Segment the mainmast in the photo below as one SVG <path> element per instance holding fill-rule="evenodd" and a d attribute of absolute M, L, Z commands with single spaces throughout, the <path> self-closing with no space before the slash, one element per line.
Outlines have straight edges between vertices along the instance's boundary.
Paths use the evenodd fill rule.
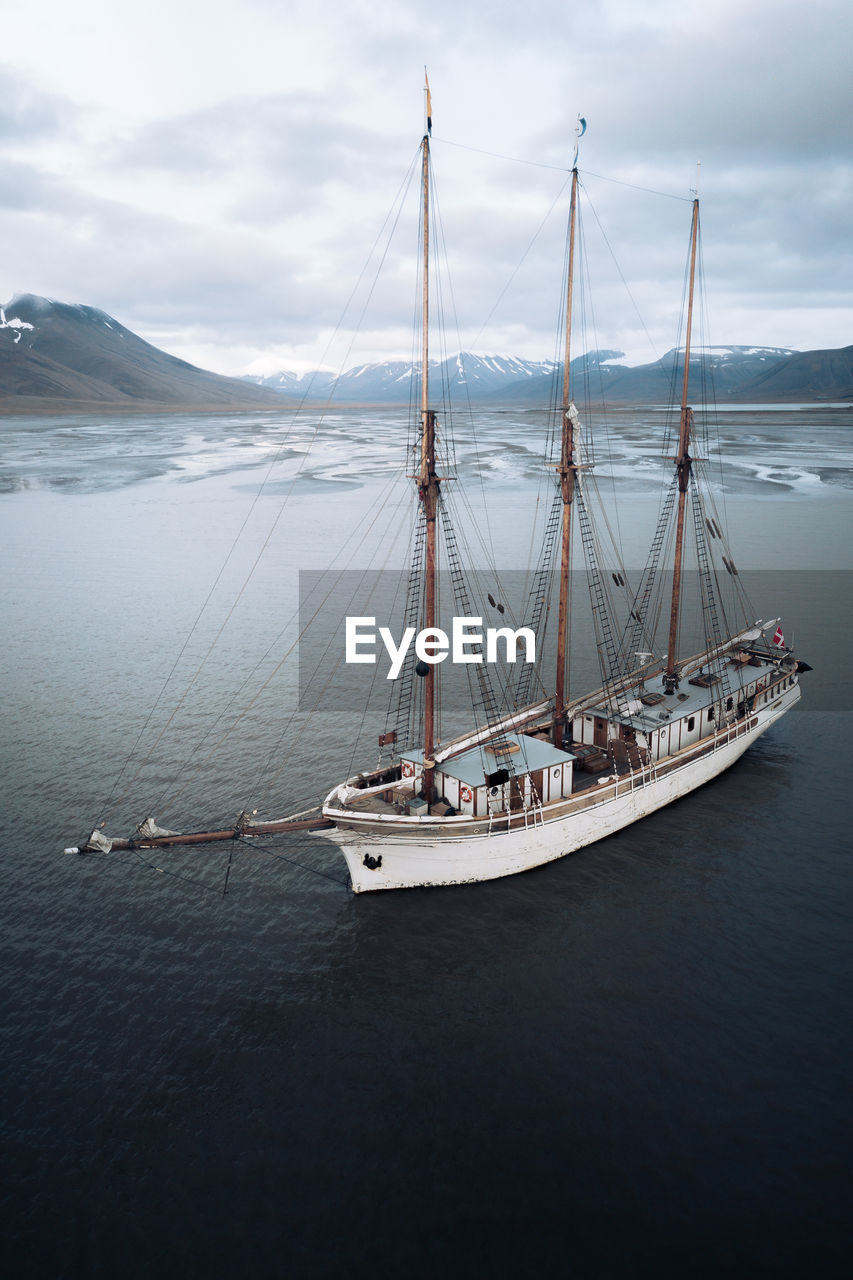
<path fill-rule="evenodd" d="M 435 412 L 429 408 L 429 174 L 431 119 L 431 100 L 429 86 L 426 79 L 426 129 L 422 142 L 422 207 L 423 241 L 421 397 L 421 447 L 420 468 L 416 479 L 426 521 L 424 628 L 429 631 L 436 627 L 437 524 L 440 479 L 436 474 L 435 441 Z M 433 794 L 435 735 L 436 669 L 435 664 L 428 664 L 424 679 L 424 714 L 422 795 L 427 804 L 431 802 Z"/>
<path fill-rule="evenodd" d="M 566 307 L 564 364 L 561 411 L 562 430 L 560 462 L 556 469 L 559 476 L 563 503 L 559 602 L 557 636 L 557 658 L 553 728 L 553 743 L 557 747 L 562 749 L 568 677 L 568 649 L 572 516 L 575 479 L 574 438 L 577 413 L 570 396 L 570 372 L 574 259 L 578 173 L 576 144 L 572 174 L 569 221 L 569 253 Z M 584 131 L 579 126 L 578 137 Z"/>
<path fill-rule="evenodd" d="M 679 490 L 678 498 L 671 609 L 666 669 L 664 675 L 664 685 L 668 692 L 674 692 L 678 682 L 677 660 L 678 626 L 684 547 L 684 533 L 686 498 L 689 485 L 692 463 L 689 451 L 690 439 L 693 426 L 693 412 L 687 403 L 688 395 L 695 275 L 699 221 L 698 193 L 693 202 L 690 254 L 688 301 L 681 404 L 678 454 L 675 461 Z"/>

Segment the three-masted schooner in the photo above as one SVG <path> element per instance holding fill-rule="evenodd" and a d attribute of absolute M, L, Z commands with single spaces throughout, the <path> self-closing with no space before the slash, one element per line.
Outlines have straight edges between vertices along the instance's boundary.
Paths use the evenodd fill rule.
<path fill-rule="evenodd" d="M 704 605 L 705 649 L 685 657 L 678 652 L 686 532 L 692 515 L 700 565 L 709 558 L 708 538 L 723 545 L 720 524 L 708 513 L 694 481 L 694 416 L 688 399 L 699 216 L 698 194 L 692 204 L 687 316 L 677 453 L 670 497 L 663 505 L 653 547 L 664 546 L 664 524 L 675 523 L 668 643 L 665 656 L 638 655 L 648 637 L 648 602 L 659 565 L 653 556 L 637 591 L 621 644 L 611 644 L 602 686 L 582 698 L 567 697 L 570 623 L 569 588 L 575 525 L 586 520 L 583 468 L 577 453 L 578 414 L 571 389 L 571 345 L 578 174 L 576 145 L 571 177 L 563 373 L 551 532 L 559 557 L 556 659 L 552 695 L 500 714 L 487 699 L 485 723 L 447 742 L 436 739 L 436 666 L 422 662 L 417 670 L 422 701 L 419 742 L 398 739 L 395 729 L 380 735 L 380 745 L 392 745 L 390 762 L 338 784 L 326 795 L 321 816 L 258 822 L 243 813 L 235 828 L 181 835 L 143 824 L 131 839 L 111 842 L 113 847 L 148 847 L 312 829 L 338 844 L 344 856 L 355 892 L 482 881 L 514 874 L 559 858 L 619 830 L 675 800 L 720 774 L 800 699 L 798 671 L 805 668 L 785 646 L 777 618 L 728 634 L 710 593 Z M 436 454 L 437 412 L 431 405 L 429 384 L 430 108 L 421 147 L 422 203 L 422 331 L 419 453 L 413 478 L 419 507 L 422 582 L 415 611 L 420 629 L 429 632 L 437 627 L 437 582 L 443 499 Z M 732 560 L 722 557 L 727 571 L 736 573 Z"/>
<path fill-rule="evenodd" d="M 629 633 L 603 687 L 582 698 L 566 700 L 569 647 L 569 583 L 572 560 L 573 509 L 583 490 L 575 440 L 579 419 L 571 394 L 571 344 L 578 175 L 576 146 L 571 178 L 565 333 L 556 503 L 561 507 L 557 651 L 553 699 L 525 707 L 447 743 L 434 743 L 434 667 L 424 673 L 423 745 L 400 752 L 399 764 L 354 777 L 331 790 L 322 811 L 332 825 L 322 832 L 342 848 L 355 891 L 480 881 L 518 873 L 561 857 L 617 831 L 682 796 L 724 771 L 771 725 L 799 700 L 798 662 L 784 646 L 777 619 L 757 623 L 731 636 L 720 635 L 717 610 L 709 609 L 708 648 L 689 657 L 678 657 L 678 641 L 688 497 L 691 491 L 693 414 L 688 398 L 699 217 L 698 194 L 692 204 L 688 299 L 678 447 L 675 461 L 675 539 L 668 646 L 665 660 L 627 669 L 625 660 L 644 633 L 643 601 L 657 566 L 653 563 L 635 601 Z M 423 343 L 421 385 L 421 465 L 416 481 L 426 528 L 424 628 L 435 628 L 436 525 L 441 496 L 435 461 L 435 415 L 428 393 L 429 275 L 429 129 L 423 137 Z M 706 548 L 705 525 L 713 538 L 722 532 L 706 515 L 697 494 L 694 516 L 701 548 Z"/>

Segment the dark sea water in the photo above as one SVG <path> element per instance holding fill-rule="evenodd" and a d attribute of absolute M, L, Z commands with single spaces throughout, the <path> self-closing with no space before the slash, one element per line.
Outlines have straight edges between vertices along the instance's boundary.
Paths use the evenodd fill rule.
<path fill-rule="evenodd" d="M 836 663 L 838 699 L 825 669 L 803 678 L 803 703 L 719 780 L 627 831 L 540 870 L 491 884 L 354 897 L 335 849 L 308 835 L 257 847 L 65 856 L 103 816 L 118 835 L 151 812 L 163 821 L 230 820 L 250 796 L 272 814 L 313 802 L 351 767 L 358 738 L 374 744 L 353 766 L 375 764 L 375 731 L 346 700 L 310 726 L 296 709 L 296 676 L 278 661 L 296 638 L 297 570 L 390 563 L 407 507 L 385 483 L 401 470 L 398 431 L 391 415 L 342 417 L 291 431 L 265 416 L 2 419 L 4 802 L 2 941 L 4 1260 L 8 1274 L 37 1277 L 474 1277 L 843 1276 L 850 1270 L 853 955 L 851 928 L 849 585 L 853 412 L 725 414 L 731 457 L 720 477 L 741 567 L 786 577 L 785 630 L 816 668 Z M 538 493 L 536 422 L 495 414 L 482 467 L 461 451 L 476 524 L 486 528 L 477 490 L 498 498 L 487 533 L 504 563 L 524 566 L 530 536 L 524 513 Z M 653 413 L 610 423 L 614 519 L 651 529 Z M 361 544 L 354 516 L 367 507 L 382 512 Z M 285 456 L 256 495 L 283 439 Z"/>

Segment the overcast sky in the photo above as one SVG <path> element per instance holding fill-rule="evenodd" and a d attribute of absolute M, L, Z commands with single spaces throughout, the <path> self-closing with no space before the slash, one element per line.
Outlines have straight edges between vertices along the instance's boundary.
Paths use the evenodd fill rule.
<path fill-rule="evenodd" d="M 853 9 L 848 0 L 529 0 L 171 0 L 44 0 L 26 5 L 3 0 L 0 63 L 0 300 L 25 291 L 100 307 L 157 345 L 219 373 L 342 365 L 409 354 L 417 228 L 406 211 L 386 252 L 382 228 L 417 153 L 423 129 L 423 67 L 428 65 L 433 103 L 435 172 L 450 273 L 445 303 L 460 329 L 447 345 L 549 358 L 559 294 L 566 198 L 576 116 L 588 119 L 578 162 L 587 204 L 582 223 L 591 280 L 588 345 L 622 349 L 638 364 L 674 345 L 693 188 L 699 160 L 709 341 L 812 349 L 853 343 L 853 87 Z M 384 251 L 389 275 L 371 292 L 373 266 Z"/>

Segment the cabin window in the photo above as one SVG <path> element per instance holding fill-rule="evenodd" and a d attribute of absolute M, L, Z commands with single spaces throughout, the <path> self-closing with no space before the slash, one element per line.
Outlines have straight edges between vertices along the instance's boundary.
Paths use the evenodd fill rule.
<path fill-rule="evenodd" d="M 695 722 L 695 717 L 689 717 L 687 724 L 687 730 L 691 732 L 694 728 Z"/>
<path fill-rule="evenodd" d="M 715 721 L 715 710 L 712 706 L 708 710 L 708 721 Z"/>
<path fill-rule="evenodd" d="M 726 709 L 730 711 L 733 707 L 733 696 L 730 696 L 727 698 Z"/>

